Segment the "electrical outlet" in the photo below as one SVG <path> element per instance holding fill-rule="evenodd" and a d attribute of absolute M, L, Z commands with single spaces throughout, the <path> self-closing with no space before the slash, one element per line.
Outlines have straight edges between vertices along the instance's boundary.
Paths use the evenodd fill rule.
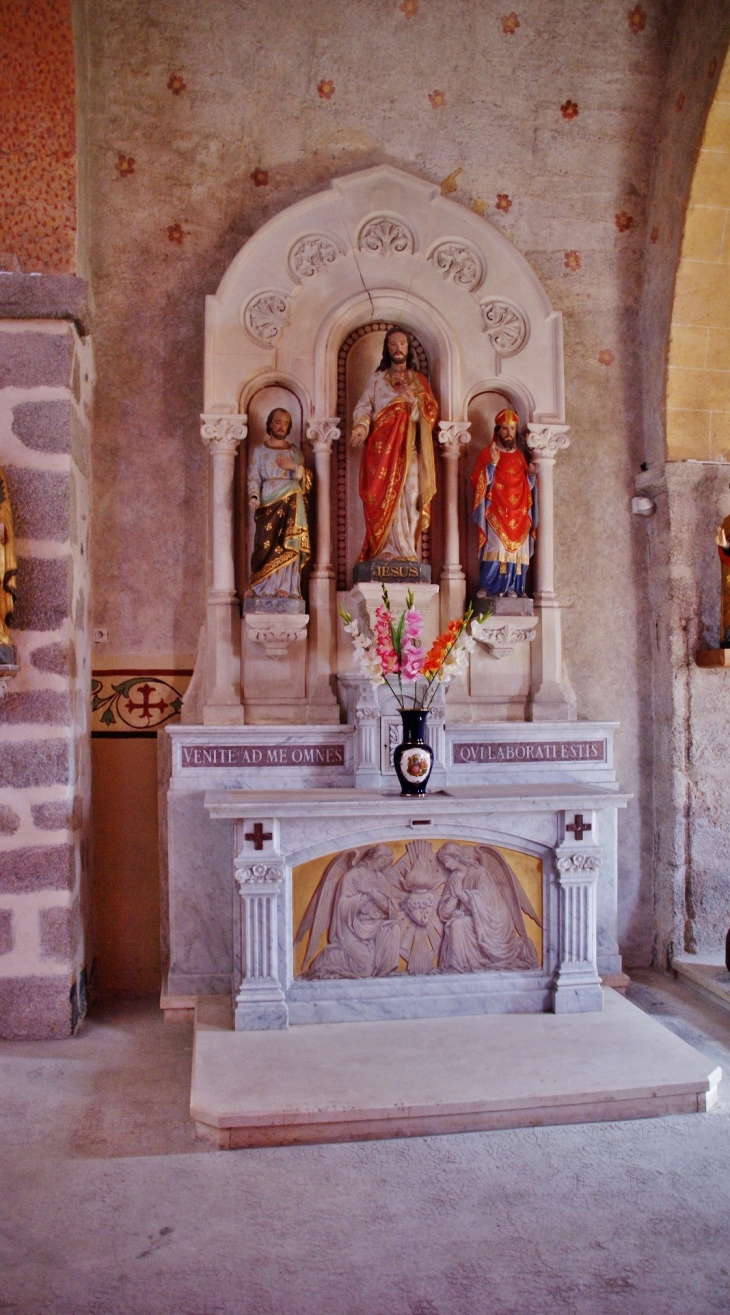
<path fill-rule="evenodd" d="M 108 629 L 105 627 L 93 627 L 92 632 L 92 644 L 97 645 L 106 644 L 108 641 Z"/>

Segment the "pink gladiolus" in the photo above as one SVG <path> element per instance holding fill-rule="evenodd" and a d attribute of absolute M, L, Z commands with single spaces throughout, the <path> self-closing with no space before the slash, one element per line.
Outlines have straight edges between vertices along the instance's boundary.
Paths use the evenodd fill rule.
<path fill-rule="evenodd" d="M 382 605 L 376 609 L 375 616 L 376 648 L 385 675 L 398 672 L 399 666 L 397 655 L 393 646 L 391 628 L 391 613 Z"/>

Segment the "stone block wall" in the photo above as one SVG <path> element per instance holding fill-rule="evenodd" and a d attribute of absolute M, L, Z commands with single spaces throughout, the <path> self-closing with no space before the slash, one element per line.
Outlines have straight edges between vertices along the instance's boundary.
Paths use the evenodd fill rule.
<path fill-rule="evenodd" d="M 14 513 L 18 567 L 16 607 L 10 623 L 20 669 L 0 701 L 0 1036 L 7 1038 L 60 1037 L 71 1034 L 85 1011 L 89 971 L 93 958 L 88 863 L 88 816 L 90 789 L 89 682 L 90 675 L 89 556 L 90 409 L 93 368 L 84 282 L 72 276 L 0 274 L 0 464 L 4 467 Z"/>

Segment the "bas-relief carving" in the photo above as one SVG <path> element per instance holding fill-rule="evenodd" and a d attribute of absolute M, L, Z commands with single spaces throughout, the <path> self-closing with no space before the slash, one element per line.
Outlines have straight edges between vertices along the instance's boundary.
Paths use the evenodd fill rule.
<path fill-rule="evenodd" d="M 501 356 L 510 356 L 519 352 L 527 340 L 528 324 L 524 314 L 509 302 L 495 299 L 481 303 L 481 311 L 484 329 L 495 351 Z"/>
<path fill-rule="evenodd" d="M 299 238 L 294 244 L 289 254 L 288 260 L 289 268 L 293 278 L 299 283 L 328 269 L 345 254 L 343 247 L 337 239 L 326 234 L 312 233 Z"/>
<path fill-rule="evenodd" d="M 268 289 L 255 294 L 246 302 L 242 315 L 242 322 L 250 336 L 260 345 L 274 347 L 289 316 L 290 298 L 286 292 L 276 289 Z"/>
<path fill-rule="evenodd" d="M 365 222 L 358 233 L 358 248 L 362 251 L 387 257 L 403 254 L 413 254 L 416 249 L 415 237 L 411 229 L 402 219 L 388 215 L 379 215 Z"/>
<path fill-rule="evenodd" d="M 463 973 L 490 970 L 527 970 L 539 967 L 538 953 L 527 931 L 525 917 L 541 928 L 541 920 L 519 879 L 500 851 L 490 846 L 419 840 L 408 842 L 399 858 L 391 842 L 342 851 L 329 862 L 306 908 L 296 932 L 295 946 L 307 940 L 301 974 L 314 979 L 385 977 L 404 969 L 408 974 Z"/>

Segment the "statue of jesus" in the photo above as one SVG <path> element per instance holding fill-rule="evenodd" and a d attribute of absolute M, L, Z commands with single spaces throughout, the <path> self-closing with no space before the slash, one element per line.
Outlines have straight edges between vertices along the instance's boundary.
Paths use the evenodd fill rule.
<path fill-rule="evenodd" d="M 360 493 L 365 517 L 366 533 L 359 561 L 385 560 L 420 561 L 420 537 L 430 524 L 430 504 L 436 491 L 432 430 L 438 415 L 438 405 L 426 378 L 418 371 L 411 341 L 407 332 L 396 325 L 386 333 L 382 360 L 354 409 L 351 442 L 354 448 L 364 446 L 360 470 Z"/>

